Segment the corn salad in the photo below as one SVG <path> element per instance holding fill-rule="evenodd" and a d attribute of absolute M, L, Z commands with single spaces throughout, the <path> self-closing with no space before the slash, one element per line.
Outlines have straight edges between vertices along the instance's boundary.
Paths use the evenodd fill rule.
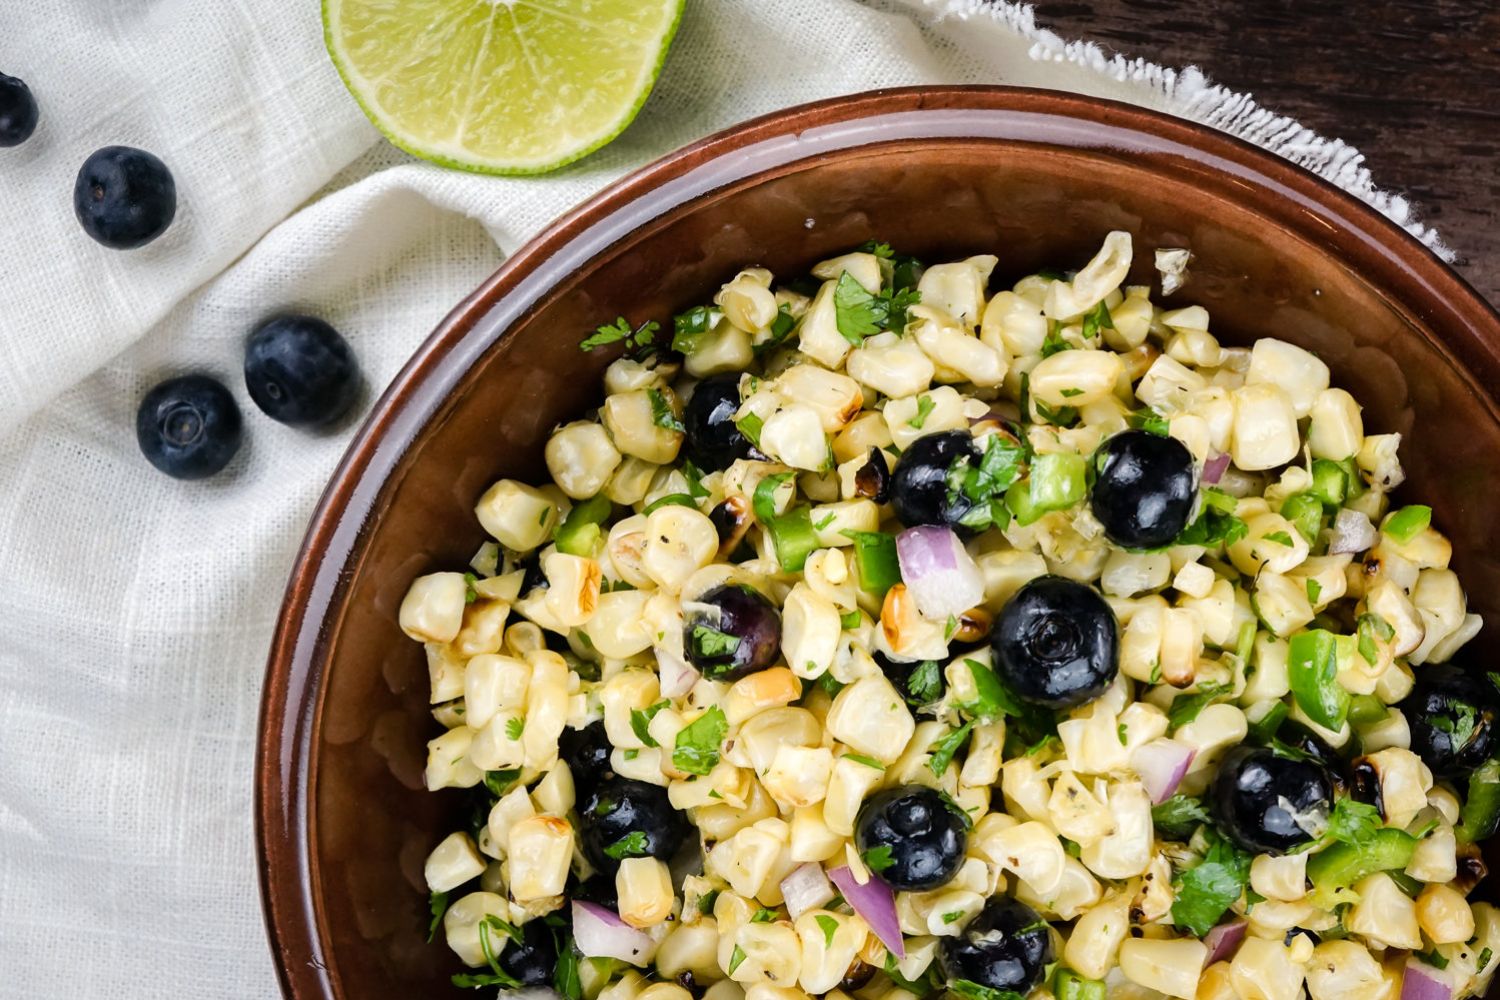
<path fill-rule="evenodd" d="M 1128 234 L 1115 231 L 1078 271 L 1035 273 L 997 290 L 991 254 L 930 266 L 871 243 L 785 283 L 751 267 L 673 322 L 604 325 L 581 346 L 613 352 L 599 409 L 555 429 L 544 447 L 549 483 L 495 482 L 474 509 L 488 541 L 464 571 L 430 573 L 410 583 L 399 625 L 426 649 L 438 735 L 428 744 L 427 788 L 469 790 L 473 819 L 437 844 L 425 863 L 434 927 L 466 967 L 455 983 L 508 989 L 548 983 L 570 1000 L 878 1000 L 948 992 L 966 999 L 1174 997 L 1202 1000 L 1361 1000 L 1482 994 L 1500 951 L 1500 912 L 1466 897 L 1485 872 L 1477 844 L 1500 825 L 1495 694 L 1485 676 L 1449 664 L 1480 628 L 1427 507 L 1390 502 L 1403 479 L 1397 433 L 1367 433 L 1359 405 L 1312 352 L 1270 337 L 1243 348 L 1219 343 L 1204 307 L 1163 308 L 1146 285 L 1124 285 L 1135 252 Z M 1186 250 L 1156 251 L 1168 292 L 1186 280 Z"/>

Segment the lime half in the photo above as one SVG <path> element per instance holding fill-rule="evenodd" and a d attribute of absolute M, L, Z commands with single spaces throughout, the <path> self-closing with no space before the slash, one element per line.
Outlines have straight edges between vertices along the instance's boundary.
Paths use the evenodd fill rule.
<path fill-rule="evenodd" d="M 412 154 L 446 166 L 487 173 L 520 174 L 545 172 L 576 160 L 613 139 L 633 120 L 654 84 L 681 15 L 684 0 L 323 0 L 325 40 L 338 71 L 369 118 L 393 143 Z"/>

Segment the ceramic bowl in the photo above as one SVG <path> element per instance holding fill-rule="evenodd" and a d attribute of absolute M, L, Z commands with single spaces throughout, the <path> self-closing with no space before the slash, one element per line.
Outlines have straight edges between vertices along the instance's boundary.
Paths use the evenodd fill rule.
<path fill-rule="evenodd" d="M 1409 497 L 1423 498 L 1450 539 L 1471 602 L 1492 624 L 1478 644 L 1492 650 L 1500 602 L 1500 522 L 1491 505 L 1500 474 L 1500 317 L 1438 259 L 1371 208 L 1283 160 L 1207 128 L 1125 105 L 1050 92 L 992 88 L 926 88 L 860 94 L 779 112 L 704 140 L 641 169 L 562 218 L 516 254 L 442 322 L 380 399 L 343 460 L 315 514 L 289 587 L 268 667 L 259 739 L 257 817 L 265 910 L 285 992 L 298 1000 L 461 997 L 447 981 L 457 962 L 443 945 L 426 943 L 428 912 L 421 864 L 434 843 L 455 826 L 463 797 L 423 791 L 424 744 L 439 731 L 428 712 L 425 657 L 396 627 L 397 607 L 414 575 L 462 566 L 483 538 L 471 509 L 494 479 L 543 475 L 542 448 L 550 427 L 598 403 L 606 352 L 580 353 L 579 337 L 615 316 L 663 318 L 705 298 L 740 267 L 758 263 L 786 275 L 873 237 L 928 260 L 997 253 L 1001 280 L 1045 266 L 1081 266 L 1112 228 L 1131 232 L 1137 251 L 1132 282 L 1153 281 L 1151 247 L 1189 247 L 1195 255 L 1189 284 L 1166 302 L 1207 306 L 1217 336 L 1234 344 L 1271 334 L 1314 350 L 1364 405 L 1369 432 L 1401 431 Z"/>

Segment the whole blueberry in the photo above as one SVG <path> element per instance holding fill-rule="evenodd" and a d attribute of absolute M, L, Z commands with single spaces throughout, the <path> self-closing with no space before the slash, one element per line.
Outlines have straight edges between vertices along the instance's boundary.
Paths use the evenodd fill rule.
<path fill-rule="evenodd" d="M 874 793 L 862 803 L 855 821 L 856 846 L 887 883 L 899 890 L 930 890 L 948 882 L 962 864 L 967 841 L 966 820 L 937 790 L 915 784 L 893 787 Z M 879 865 L 871 852 L 879 852 Z"/>
<path fill-rule="evenodd" d="M 1314 839 L 1307 829 L 1307 816 L 1326 815 L 1334 803 L 1334 777 L 1324 765 L 1312 759 L 1302 760 L 1281 756 L 1269 749 L 1240 745 L 1230 750 L 1222 760 L 1210 786 L 1208 797 L 1212 814 L 1219 829 L 1238 845 L 1252 852 L 1281 855 Z"/>
<path fill-rule="evenodd" d="M 1196 467 L 1191 452 L 1179 440 L 1140 430 L 1126 430 L 1111 437 L 1100 448 L 1096 457 L 1097 475 L 1091 493 L 1092 513 L 1103 526 L 1106 536 L 1117 545 L 1133 548 L 1156 548 L 1170 544 L 1187 526 L 1196 495 Z"/>
<path fill-rule="evenodd" d="M 1119 626 L 1113 611 L 1101 595 L 1089 585 L 1055 575 L 1045 575 L 1029 581 L 1011 597 L 996 620 L 991 637 L 997 673 L 1023 701 L 1054 708 L 1070 708 L 1096 699 L 1108 689 L 1118 673 Z"/>
<path fill-rule="evenodd" d="M 0 73 L 0 147 L 14 147 L 26 141 L 32 134 L 38 122 L 39 112 L 37 103 L 30 89 L 22 80 Z"/>
<path fill-rule="evenodd" d="M 958 936 L 945 938 L 939 957 L 940 969 L 950 983 L 965 982 L 996 991 L 1013 991 L 1017 995 L 1027 994 L 1040 982 L 1046 965 L 1053 960 L 1053 949 L 1047 923 L 1030 907 L 1015 900 L 997 896 L 990 899 L 982 911 L 969 922 Z"/>
<path fill-rule="evenodd" d="M 951 430 L 926 434 L 912 442 L 901 455 L 889 480 L 889 495 L 898 519 L 907 527 L 930 524 L 951 526 L 960 536 L 969 537 L 975 532 L 961 522 L 974 508 L 974 502 L 961 491 L 949 489 L 948 477 L 955 463 L 967 459 L 971 465 L 977 465 L 981 456 L 968 430 Z"/>
<path fill-rule="evenodd" d="M 1500 714 L 1493 688 L 1482 677 L 1451 664 L 1424 667 L 1411 691 L 1399 706 L 1410 726 L 1410 749 L 1440 778 L 1458 778 L 1473 770 L 1491 756 L 1500 740 L 1496 738 L 1497 718 Z"/>
<path fill-rule="evenodd" d="M 271 418 L 290 426 L 324 427 L 342 417 L 357 400 L 361 382 L 358 364 L 345 338 L 326 322 L 311 316 L 291 315 L 270 319 L 252 333 L 246 345 L 244 367 L 247 389 L 255 404 Z"/>
<path fill-rule="evenodd" d="M 169 379 L 150 390 L 142 400 L 137 414 L 136 428 L 139 447 L 148 461 L 160 471 L 179 479 L 190 480 L 212 476 L 226 466 L 238 450 L 242 439 L 242 425 L 240 412 L 231 394 L 223 384 L 207 376 L 194 374 Z"/>
<path fill-rule="evenodd" d="M 153 154 L 133 147 L 109 146 L 96 151 L 85 162 L 78 173 L 74 193 L 75 213 L 85 232 L 99 243 L 112 249 L 134 249 L 148 244 L 165 232 L 176 215 L 176 183 L 168 167 Z"/>
<path fill-rule="evenodd" d="M 527 922 L 519 928 L 521 940 L 516 942 L 504 934 L 496 934 L 492 940 L 492 947 L 500 953 L 498 957 L 500 967 L 525 986 L 537 986 L 551 983 L 558 956 L 556 939 L 551 928 L 540 918 Z"/>

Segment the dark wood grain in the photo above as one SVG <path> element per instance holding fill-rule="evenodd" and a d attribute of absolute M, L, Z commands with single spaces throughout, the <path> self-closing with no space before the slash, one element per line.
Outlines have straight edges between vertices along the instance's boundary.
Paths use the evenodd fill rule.
<path fill-rule="evenodd" d="M 1409 197 L 1461 257 L 1457 270 L 1492 303 L 1500 306 L 1500 0 L 1038 0 L 1037 20 L 1067 36 L 1087 37 L 1124 54 L 1199 66 L 1216 82 L 1251 94 L 1265 107 L 1292 116 L 1323 135 L 1339 137 L 1361 150 L 1378 184 Z"/>

